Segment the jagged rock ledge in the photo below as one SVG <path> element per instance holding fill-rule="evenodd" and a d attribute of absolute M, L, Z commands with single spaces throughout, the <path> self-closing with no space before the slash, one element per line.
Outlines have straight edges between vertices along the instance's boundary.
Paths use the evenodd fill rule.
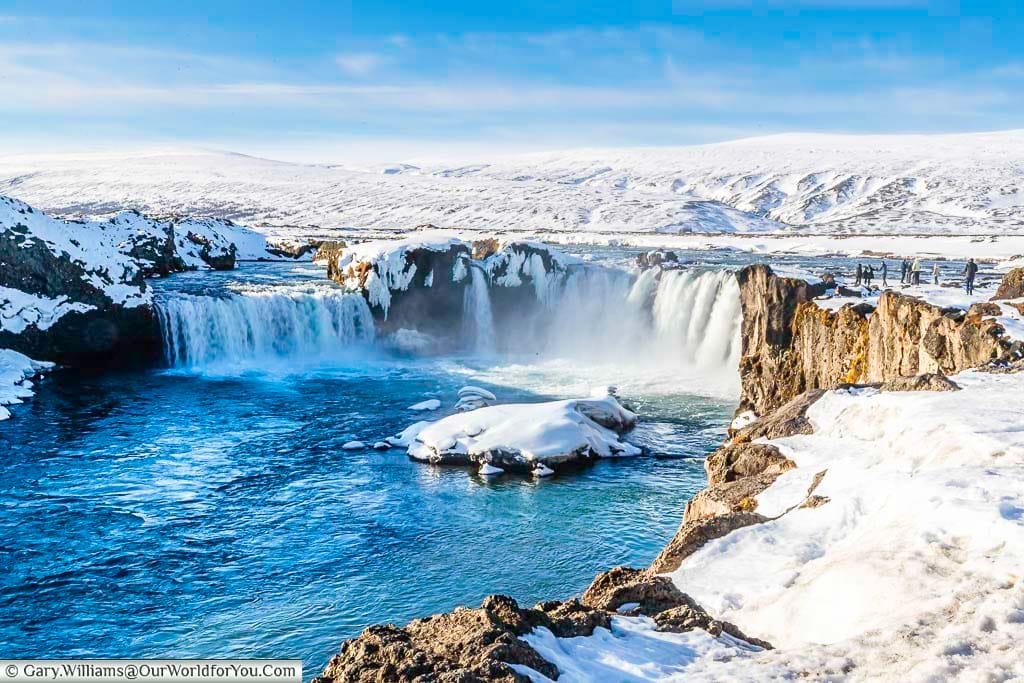
<path fill-rule="evenodd" d="M 764 416 L 805 391 L 859 383 L 876 383 L 928 373 L 952 374 L 988 363 L 1010 363 L 1024 356 L 1021 342 L 1010 339 L 997 318 L 1001 308 L 988 303 L 976 304 L 966 311 L 946 308 L 889 289 L 880 295 L 877 307 L 867 303 L 843 306 L 837 312 L 818 306 L 813 299 L 824 294 L 824 285 L 775 275 L 767 265 L 751 265 L 738 272 L 743 320 L 740 371 L 742 390 L 739 412 L 751 411 Z"/>

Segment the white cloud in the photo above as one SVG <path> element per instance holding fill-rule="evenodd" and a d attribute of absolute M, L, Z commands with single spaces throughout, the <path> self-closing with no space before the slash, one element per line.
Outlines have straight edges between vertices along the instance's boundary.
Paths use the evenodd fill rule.
<path fill-rule="evenodd" d="M 350 76 L 357 77 L 365 77 L 370 75 L 382 67 L 388 61 L 385 57 L 376 53 L 362 52 L 360 53 L 352 53 L 340 54 L 336 56 L 335 61 L 339 68 L 345 73 Z"/>

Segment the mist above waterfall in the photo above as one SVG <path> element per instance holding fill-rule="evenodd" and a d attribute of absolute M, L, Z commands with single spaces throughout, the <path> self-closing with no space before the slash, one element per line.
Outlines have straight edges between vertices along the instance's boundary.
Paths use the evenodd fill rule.
<path fill-rule="evenodd" d="M 539 307 L 521 299 L 512 303 L 498 289 L 492 288 L 502 302 L 494 311 L 498 335 L 498 347 L 510 360 L 528 358 L 538 361 L 586 366 L 596 382 L 609 375 L 608 368 L 615 368 L 614 377 L 645 377 L 644 384 L 656 381 L 679 391 L 678 383 L 699 384 L 701 392 L 734 396 L 738 391 L 740 305 L 738 285 L 732 271 L 697 269 L 648 269 L 637 273 L 627 269 L 588 265 L 571 269 L 558 286 L 547 286 L 548 298 Z"/>

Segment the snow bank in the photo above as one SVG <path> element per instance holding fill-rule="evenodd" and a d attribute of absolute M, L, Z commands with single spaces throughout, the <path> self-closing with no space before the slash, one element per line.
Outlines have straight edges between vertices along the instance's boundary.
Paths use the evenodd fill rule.
<path fill-rule="evenodd" d="M 816 432 L 771 441 L 798 465 L 758 496 L 758 512 L 777 519 L 737 530 L 704 546 L 671 575 L 676 584 L 716 616 L 774 644 L 779 649 L 758 658 L 821 672 L 847 666 L 855 679 L 921 680 L 947 678 L 969 673 L 975 679 L 1003 680 L 1007 675 L 1024 675 L 1019 643 L 1024 642 L 1024 586 L 1019 569 L 1024 565 L 1024 429 L 1020 409 L 1024 376 L 967 372 L 954 379 L 964 388 L 958 392 L 881 393 L 871 390 L 829 392 L 807 412 Z M 814 493 L 829 500 L 818 508 L 798 508 L 817 473 L 825 476 Z"/>
<path fill-rule="evenodd" d="M 31 377 L 40 372 L 53 367 L 52 363 L 41 362 L 35 361 L 17 352 L 6 349 L 0 349 L 0 420 L 6 420 L 12 415 L 5 406 L 22 403 L 24 399 L 33 395 Z"/>
<path fill-rule="evenodd" d="M 447 417 L 423 427 L 407 450 L 411 458 L 425 462 L 454 464 L 487 463 L 507 469 L 531 470 L 542 463 L 549 467 L 597 457 L 633 456 L 641 453 L 640 449 L 620 439 L 620 434 L 632 428 L 637 417 L 621 406 L 613 395 L 530 404 L 514 404 L 491 406 Z"/>
<path fill-rule="evenodd" d="M 597 628 L 592 636 L 559 639 L 543 626 L 523 637 L 543 658 L 557 666 L 560 674 L 558 683 L 586 683 L 600 681 L 630 682 L 649 681 L 687 681 L 702 680 L 698 675 L 713 673 L 716 663 L 760 651 L 758 648 L 725 634 L 715 637 L 700 628 L 681 634 L 657 631 L 655 621 L 646 617 L 612 617 L 611 629 Z M 509 665 L 518 672 L 529 677 L 535 683 L 548 683 L 552 680 L 525 665 Z M 712 675 L 703 680 L 717 680 Z"/>
<path fill-rule="evenodd" d="M 118 231 L 104 229 L 102 223 L 68 221 L 52 218 L 17 200 L 0 196 L 0 233 L 7 233 L 8 239 L 14 239 L 23 248 L 39 242 L 57 258 L 65 255 L 82 269 L 82 281 L 103 292 L 112 303 L 131 307 L 149 303 L 150 297 L 138 281 L 139 267 L 135 260 L 119 249 L 120 235 Z"/>
<path fill-rule="evenodd" d="M 84 312 L 96 308 L 91 305 L 78 302 L 70 302 L 66 296 L 52 298 L 29 294 L 16 289 L 0 286 L 0 330 L 17 334 L 23 332 L 28 326 L 34 326 L 41 330 L 47 330 L 65 314 L 73 311 Z"/>
<path fill-rule="evenodd" d="M 559 682 L 618 681 L 751 681 L 800 679 L 873 681 L 1019 680 L 1024 674 L 1020 650 L 1024 635 L 1024 423 L 1020 409 L 1024 374 L 988 374 L 972 371 L 956 376 L 961 392 L 879 392 L 873 389 L 830 391 L 807 411 L 815 432 L 770 441 L 797 464 L 757 497 L 757 510 L 771 519 L 708 542 L 670 575 L 675 584 L 715 616 L 773 644 L 775 650 L 763 651 L 725 636 L 715 638 L 700 629 L 685 634 L 659 633 L 648 618 L 615 617 L 610 631 L 598 628 L 592 637 L 558 639 L 541 627 L 523 638 L 560 670 Z M 801 507 L 817 474 L 824 477 L 814 490 L 819 506 Z M 522 666 L 515 669 L 538 683 L 548 679 Z"/>

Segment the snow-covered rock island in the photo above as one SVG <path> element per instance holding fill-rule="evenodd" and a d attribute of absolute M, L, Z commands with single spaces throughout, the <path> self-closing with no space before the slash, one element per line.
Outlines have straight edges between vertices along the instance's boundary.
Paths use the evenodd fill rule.
<path fill-rule="evenodd" d="M 412 459 L 432 464 L 478 465 L 490 474 L 505 472 L 531 472 L 541 477 L 558 468 L 599 458 L 634 456 L 642 450 L 619 438 L 636 425 L 636 415 L 621 406 L 615 396 L 606 391 L 590 398 L 527 404 L 495 405 L 455 414 L 424 426 L 417 433 L 407 452 Z"/>

